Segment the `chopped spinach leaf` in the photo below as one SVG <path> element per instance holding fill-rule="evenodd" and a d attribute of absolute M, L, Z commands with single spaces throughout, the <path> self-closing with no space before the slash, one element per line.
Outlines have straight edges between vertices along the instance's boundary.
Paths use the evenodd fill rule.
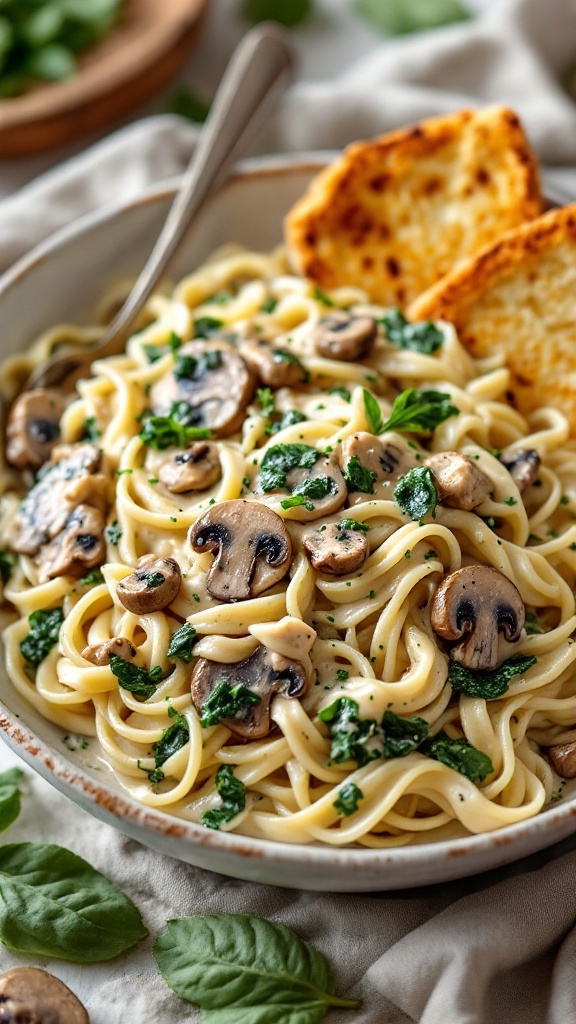
<path fill-rule="evenodd" d="M 337 485 L 333 478 L 325 475 L 321 475 L 313 478 L 307 478 L 293 489 L 293 495 L 302 495 L 312 500 L 320 500 L 327 496 L 337 492 Z"/>
<path fill-rule="evenodd" d="M 188 722 L 184 716 L 177 715 L 170 726 L 165 730 L 160 740 L 153 745 L 155 761 L 155 770 L 149 773 L 149 779 L 153 782 L 162 781 L 165 772 L 159 771 L 164 763 L 175 753 L 188 743 L 190 738 Z M 152 776 L 159 774 L 162 778 Z"/>
<path fill-rule="evenodd" d="M 194 645 L 197 639 L 197 633 L 195 627 L 186 622 L 182 625 L 172 635 L 168 649 L 168 657 L 172 658 L 176 657 L 186 664 L 188 664 L 192 661 Z"/>
<path fill-rule="evenodd" d="M 261 406 L 262 416 L 267 419 L 271 418 L 276 412 L 274 395 L 271 389 L 269 387 L 256 390 L 257 398 Z"/>
<path fill-rule="evenodd" d="M 498 698 L 507 692 L 510 680 L 516 676 L 524 673 L 536 663 L 537 659 L 533 656 L 511 658 L 493 671 L 471 670 L 455 662 L 451 662 L 449 672 L 448 679 L 456 692 L 488 700 Z"/>
<path fill-rule="evenodd" d="M 8 548 L 0 550 L 0 578 L 4 586 L 9 580 L 15 564 L 15 558 Z"/>
<path fill-rule="evenodd" d="M 282 500 L 280 504 L 283 510 L 288 510 L 295 507 L 304 506 L 311 512 L 314 511 L 314 504 L 301 494 L 296 494 L 283 500 Z"/>
<path fill-rule="evenodd" d="M 260 310 L 265 313 L 270 314 L 274 313 L 279 301 L 270 296 L 268 296 L 261 305 Z"/>
<path fill-rule="evenodd" d="M 172 447 L 185 447 L 193 440 L 212 438 L 212 433 L 209 429 L 196 426 L 193 421 L 198 418 L 198 412 L 184 400 L 173 404 L 169 414 L 165 416 L 148 415 L 145 419 L 140 434 L 140 438 L 147 446 L 159 451 Z"/>
<path fill-rule="evenodd" d="M 273 361 L 279 363 L 289 363 L 297 366 L 301 370 L 303 383 L 308 383 L 310 376 L 309 372 L 303 365 L 299 358 L 287 350 L 278 348 L 272 350 L 273 357 Z"/>
<path fill-rule="evenodd" d="M 336 524 L 337 530 L 349 530 L 356 531 L 367 532 L 371 529 L 367 524 L 350 518 L 345 518 Z"/>
<path fill-rule="evenodd" d="M 370 427 L 371 432 L 377 435 L 382 433 L 384 429 L 384 423 L 380 407 L 376 399 L 367 389 L 363 388 L 363 395 L 365 415 Z"/>
<path fill-rule="evenodd" d="M 384 713 L 382 724 L 384 731 L 384 758 L 403 757 L 416 750 L 427 737 L 429 729 L 428 722 L 420 716 L 405 719 L 388 710 Z"/>
<path fill-rule="evenodd" d="M 93 443 L 97 442 L 101 436 L 101 431 L 98 429 L 95 416 L 85 418 L 82 425 L 83 427 L 84 436 Z"/>
<path fill-rule="evenodd" d="M 344 669 L 337 669 L 336 674 L 336 681 L 346 681 L 349 677 L 349 672 Z"/>
<path fill-rule="evenodd" d="M 37 610 L 28 615 L 29 629 L 27 636 L 20 642 L 20 650 L 23 657 L 29 664 L 36 666 L 41 663 L 58 641 L 60 628 L 64 620 L 64 615 L 62 607 L 49 610 Z"/>
<path fill-rule="evenodd" d="M 194 321 L 194 339 L 209 339 L 219 332 L 223 326 L 223 321 L 210 317 L 200 317 Z"/>
<path fill-rule="evenodd" d="M 340 697 L 331 705 L 319 713 L 319 719 L 329 725 L 332 741 L 330 756 L 332 762 L 337 764 L 353 760 L 361 767 L 373 760 L 382 757 L 384 740 L 382 731 L 374 719 L 360 719 L 358 715 L 359 709 L 358 703 L 350 698 Z"/>
<path fill-rule="evenodd" d="M 222 364 L 222 352 L 219 350 L 211 350 L 197 357 L 189 354 L 177 357 L 174 367 L 174 376 L 178 379 L 199 379 L 208 371 L 220 368 Z"/>
<path fill-rule="evenodd" d="M 342 386 L 333 386 L 328 392 L 329 395 L 335 395 L 343 399 L 345 402 L 350 403 L 351 399 L 351 392 L 346 388 Z"/>
<path fill-rule="evenodd" d="M 420 749 L 423 754 L 442 763 L 466 776 L 472 782 L 483 781 L 494 769 L 490 758 L 484 753 L 463 739 L 451 739 L 445 732 L 441 732 L 427 740 Z"/>
<path fill-rule="evenodd" d="M 374 494 L 374 484 L 376 480 L 376 473 L 372 470 L 368 469 L 362 465 L 356 456 L 352 456 L 347 463 L 345 474 L 345 478 L 347 485 L 349 491 L 359 491 L 370 494 Z"/>
<path fill-rule="evenodd" d="M 244 784 L 234 776 L 233 770 L 236 765 L 222 765 L 218 770 L 215 779 L 216 788 L 222 800 L 222 807 L 208 810 L 202 813 L 202 823 L 207 827 L 216 830 L 231 820 L 244 810 L 246 802 L 246 790 Z"/>
<path fill-rule="evenodd" d="M 217 685 L 202 706 L 200 718 L 201 725 L 205 728 L 216 725 L 224 718 L 235 718 L 243 708 L 257 705 L 261 701 L 261 697 L 250 690 L 242 684 L 230 684 L 227 680 L 222 680 Z"/>
<path fill-rule="evenodd" d="M 438 501 L 438 495 L 431 470 L 427 467 L 419 466 L 411 469 L 399 479 L 394 490 L 394 497 L 401 510 L 415 520 L 419 520 L 429 513 L 434 514 Z"/>
<path fill-rule="evenodd" d="M 104 584 L 105 580 L 101 570 L 97 569 L 92 571 L 80 579 L 80 584 L 86 587 Z"/>
<path fill-rule="evenodd" d="M 110 667 L 113 674 L 118 680 L 121 687 L 134 695 L 147 699 L 153 696 L 162 677 L 162 669 L 157 666 L 148 671 L 123 658 L 113 655 L 110 659 Z"/>
<path fill-rule="evenodd" d="M 395 398 L 390 418 L 382 427 L 382 432 L 393 430 L 411 432 L 431 432 L 442 422 L 450 416 L 459 414 L 458 408 L 451 404 L 451 398 L 450 394 L 429 390 L 418 390 L 414 388 L 408 388 Z"/>
<path fill-rule="evenodd" d="M 353 783 L 348 783 L 341 787 L 337 800 L 332 803 L 340 816 L 348 816 L 357 811 L 359 802 L 364 798 L 361 790 Z"/>
<path fill-rule="evenodd" d="M 443 345 L 443 334 L 434 323 L 425 321 L 413 323 L 409 322 L 400 310 L 397 308 L 392 310 L 377 321 L 384 327 L 388 341 L 400 348 L 428 355 L 432 354 Z"/>
<path fill-rule="evenodd" d="M 282 415 L 281 419 L 269 424 L 265 427 L 265 433 L 268 435 L 273 435 L 290 426 L 306 421 L 308 419 L 304 414 L 297 410 L 288 410 Z"/>
<path fill-rule="evenodd" d="M 535 613 L 530 611 L 526 611 L 525 620 L 525 628 L 528 635 L 542 634 L 543 631 L 540 625 L 539 619 Z"/>
<path fill-rule="evenodd" d="M 260 471 L 260 482 L 263 490 L 267 492 L 286 486 L 286 475 L 295 468 L 311 468 L 320 457 L 321 453 L 316 449 L 308 445 L 295 443 L 276 445 L 269 449 L 263 458 Z"/>
<path fill-rule="evenodd" d="M 176 353 L 183 343 L 182 338 L 172 331 L 170 336 L 166 345 L 151 345 L 143 344 L 142 348 L 149 363 L 153 363 L 157 361 L 169 352 Z"/>
<path fill-rule="evenodd" d="M 159 572 L 150 573 L 145 571 L 143 572 L 138 572 L 135 574 L 138 579 L 145 583 L 147 588 L 151 589 L 155 589 L 162 585 L 165 581 L 165 576 Z"/>

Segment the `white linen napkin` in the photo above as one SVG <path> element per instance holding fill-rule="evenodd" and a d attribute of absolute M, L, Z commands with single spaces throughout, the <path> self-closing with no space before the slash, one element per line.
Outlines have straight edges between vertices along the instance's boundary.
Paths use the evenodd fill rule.
<path fill-rule="evenodd" d="M 350 896 L 296 892 L 240 882 L 189 867 L 150 851 L 95 820 L 29 772 L 22 817 L 3 839 L 13 842 L 29 839 L 58 842 L 77 852 L 113 879 L 138 904 L 153 935 L 169 917 L 205 912 L 251 912 L 289 925 L 324 952 L 334 966 L 340 993 L 364 999 L 361 1012 L 332 1012 L 328 1024 L 501 1024 L 576 1024 L 576 885 L 576 837 L 519 864 L 469 880 L 400 893 Z M 431 114 L 474 104 L 505 102 L 517 108 L 543 161 L 567 165 L 554 175 L 576 193 L 576 110 L 558 84 L 558 75 L 576 60 L 576 0 L 499 0 L 480 19 L 427 34 L 386 42 L 331 81 L 299 82 L 287 96 L 277 118 L 259 142 L 260 152 L 334 147 Z M 176 175 L 187 163 L 196 135 L 194 127 L 167 115 L 137 122 L 36 181 L 0 205 L 0 267 L 6 267 L 52 230 L 107 202 L 130 199 L 148 184 Z M 81 966 L 22 956 L 0 946 L 0 970 L 23 962 L 43 966 L 62 977 L 87 1005 L 93 1024 L 180 1024 L 197 1019 L 194 1009 L 171 993 L 157 975 L 149 940 L 110 964 Z M 16 759 L 0 747 L 0 770 Z"/>

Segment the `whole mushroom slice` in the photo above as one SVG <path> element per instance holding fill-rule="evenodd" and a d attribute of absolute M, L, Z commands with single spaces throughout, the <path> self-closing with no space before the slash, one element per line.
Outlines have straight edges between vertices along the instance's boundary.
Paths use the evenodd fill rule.
<path fill-rule="evenodd" d="M 331 524 L 306 533 L 303 538 L 303 547 L 313 567 L 321 572 L 336 576 L 348 574 L 358 569 L 365 561 L 369 552 L 368 544 L 364 533 L 356 531 L 343 527 L 339 524 Z"/>
<path fill-rule="evenodd" d="M 292 556 L 292 544 L 290 536 L 280 516 L 264 504 L 236 499 L 214 505 L 198 519 L 189 532 L 189 543 L 195 552 L 214 552 L 215 558 L 208 575 L 207 591 L 219 601 L 232 602 L 251 598 L 268 589 L 281 580 L 289 570 Z"/>
<path fill-rule="evenodd" d="M 526 491 L 528 487 L 532 485 L 538 476 L 541 460 L 537 451 L 533 449 L 526 449 L 516 450 L 504 449 L 500 454 L 499 458 L 502 463 L 509 471 L 520 493 Z"/>
<path fill-rule="evenodd" d="M 161 465 L 158 474 L 160 481 L 170 492 L 178 494 L 193 491 L 202 491 L 208 489 L 221 478 L 221 467 L 217 445 L 204 441 L 200 441 L 193 444 L 188 448 L 173 455 Z"/>
<path fill-rule="evenodd" d="M 180 567 L 174 559 L 159 557 L 149 554 L 139 559 L 135 572 L 119 582 L 116 589 L 119 600 L 127 610 L 138 615 L 150 614 L 162 610 L 170 605 L 178 594 L 182 577 Z"/>
<path fill-rule="evenodd" d="M 89 1017 L 87 1011 L 71 990 L 62 981 L 45 971 L 37 968 L 27 967 L 15 967 L 0 975 L 0 1021 L 6 1024 L 89 1024 Z"/>
<path fill-rule="evenodd" d="M 353 314 L 343 310 L 338 310 L 327 315 L 320 320 L 312 332 L 311 339 L 317 353 L 326 358 L 352 362 L 360 360 L 370 353 L 377 336 L 377 322 L 373 317 Z"/>
<path fill-rule="evenodd" d="M 210 429 L 218 438 L 234 434 L 241 426 L 247 406 L 253 396 L 255 385 L 254 379 L 243 359 L 229 343 L 215 339 L 208 341 L 197 341 L 184 345 L 179 349 L 175 362 L 174 368 L 156 382 L 150 392 L 151 405 L 154 415 L 168 416 L 176 403 L 186 403 L 191 409 L 186 421 L 187 425 Z"/>
<path fill-rule="evenodd" d="M 388 432 L 378 437 L 368 432 L 361 431 L 351 435 L 344 440 L 341 447 L 342 465 L 347 476 L 351 469 L 351 460 L 357 460 L 361 468 L 368 471 L 373 482 L 370 490 L 352 490 L 349 499 L 351 505 L 367 500 L 366 494 L 376 494 L 380 497 L 392 499 L 394 488 L 400 477 L 404 475 L 411 469 L 423 464 L 418 452 L 403 436 L 395 432 Z"/>
<path fill-rule="evenodd" d="M 313 521 L 333 514 L 342 507 L 347 497 L 346 483 L 339 467 L 330 457 L 321 456 L 312 467 L 305 468 L 297 467 L 287 472 L 285 486 L 281 493 L 285 491 L 290 495 L 290 500 L 301 497 L 304 502 L 291 506 L 291 517 L 302 522 Z"/>
<path fill-rule="evenodd" d="M 552 766 L 558 775 L 566 779 L 576 777 L 576 741 L 554 745 L 548 748 L 548 753 Z"/>
<path fill-rule="evenodd" d="M 119 657 L 132 662 L 137 656 L 136 648 L 127 638 L 121 637 L 115 637 L 108 640 L 87 646 L 82 651 L 82 658 L 97 666 L 104 666 L 109 665 L 111 656 Z"/>
<path fill-rule="evenodd" d="M 69 575 L 78 578 L 91 569 L 102 564 L 106 556 L 106 546 L 104 538 L 105 519 L 101 511 L 93 506 L 80 504 L 69 515 L 62 530 L 48 544 L 41 546 L 36 560 L 39 567 L 39 582 L 44 583 L 51 579 L 65 575 Z"/>
<path fill-rule="evenodd" d="M 432 471 L 441 504 L 453 508 L 471 511 L 487 499 L 492 489 L 492 483 L 489 478 L 470 457 L 454 451 L 448 451 L 435 454 L 425 459 L 424 463 Z"/>
<path fill-rule="evenodd" d="M 238 700 L 238 707 L 234 716 L 220 718 L 221 723 L 237 736 L 245 740 L 256 740 L 265 737 L 273 727 L 270 716 L 272 699 L 279 694 L 288 698 L 302 698 L 307 691 L 309 681 L 303 665 L 259 645 L 251 656 L 239 663 L 223 664 L 201 658 L 197 661 L 192 676 L 192 701 L 200 716 L 209 697 L 220 686 L 225 690 L 243 686 L 258 700 L 247 705 Z"/>
<path fill-rule="evenodd" d="M 468 668 L 474 670 L 496 669 L 506 658 L 499 655 L 499 635 L 501 631 L 508 642 L 515 643 L 520 639 L 525 620 L 525 607 L 518 589 L 509 579 L 496 569 L 482 565 L 471 565 L 460 569 L 448 575 L 437 588 L 433 598 L 431 612 L 431 624 L 434 631 L 446 641 L 462 641 L 450 650 L 451 658 Z"/>
<path fill-rule="evenodd" d="M 67 403 L 63 396 L 57 392 L 46 389 L 37 389 L 21 393 L 11 408 L 6 431 L 6 459 L 12 465 L 22 470 L 28 469 L 36 472 L 50 457 L 51 451 L 60 439 L 60 420 Z"/>
<path fill-rule="evenodd" d="M 263 385 L 275 389 L 285 386 L 294 387 L 304 382 L 307 375 L 305 368 L 289 349 L 269 342 L 263 340 L 251 340 L 242 345 L 241 353 L 250 369 Z"/>

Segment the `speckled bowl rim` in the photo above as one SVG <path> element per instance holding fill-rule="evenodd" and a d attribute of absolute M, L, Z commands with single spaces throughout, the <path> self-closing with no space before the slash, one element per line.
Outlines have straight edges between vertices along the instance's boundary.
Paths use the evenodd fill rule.
<path fill-rule="evenodd" d="M 138 838 L 140 830 L 243 859 L 262 859 L 279 865 L 314 866 L 319 869 L 344 868 L 352 874 L 382 872 L 382 889 L 386 888 L 386 870 L 406 868 L 412 876 L 420 866 L 423 870 L 420 884 L 427 885 L 426 869 L 439 862 L 460 857 L 459 870 L 449 872 L 452 878 L 483 871 L 515 860 L 555 843 L 576 830 L 576 795 L 534 817 L 489 833 L 414 846 L 380 849 L 278 843 L 269 840 L 248 838 L 232 832 L 213 831 L 146 806 L 126 795 L 120 795 L 94 779 L 28 728 L 25 722 L 0 701 L 0 731 L 7 744 L 44 778 L 72 800 L 109 824 Z M 56 232 L 21 259 L 0 278 L 0 297 L 59 248 L 135 207 L 164 200 L 175 192 L 179 179 L 173 178 L 147 189 L 135 200 L 108 205 L 84 216 Z M 279 157 L 256 158 L 239 163 L 234 173 L 221 188 L 228 189 L 241 177 L 275 176 L 319 170 L 335 155 L 330 152 L 308 152 Z M 494 862 L 494 848 L 502 848 L 502 855 Z M 466 867 L 465 860 L 474 861 L 476 868 Z"/>

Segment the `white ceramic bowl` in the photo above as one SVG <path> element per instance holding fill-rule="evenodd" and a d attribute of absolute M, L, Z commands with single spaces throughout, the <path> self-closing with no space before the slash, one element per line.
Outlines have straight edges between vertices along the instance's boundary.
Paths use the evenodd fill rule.
<path fill-rule="evenodd" d="M 41 775 L 86 810 L 148 846 L 195 865 L 240 878 L 303 889 L 334 891 L 376 891 L 418 886 L 462 877 L 504 865 L 555 843 L 576 831 L 576 784 L 566 786 L 564 799 L 537 817 L 493 833 L 429 845 L 379 851 L 276 844 L 212 831 L 142 806 L 128 797 L 100 756 L 94 740 L 87 751 L 70 752 L 63 743 L 63 731 L 42 718 L 12 687 L 4 670 L 0 669 L 0 726 L 7 742 Z M 173 194 L 173 187 L 154 188 L 132 204 L 86 217 L 52 237 L 19 263 L 0 282 L 1 357 L 25 350 L 39 333 L 59 321 L 89 323 L 91 311 L 103 290 L 120 276 L 137 273 L 158 232 Z M 246 163 L 204 211 L 174 264 L 174 276 L 184 276 L 218 246 L 232 240 L 266 252 L 281 240 L 282 218 L 324 161 L 321 154 Z"/>

